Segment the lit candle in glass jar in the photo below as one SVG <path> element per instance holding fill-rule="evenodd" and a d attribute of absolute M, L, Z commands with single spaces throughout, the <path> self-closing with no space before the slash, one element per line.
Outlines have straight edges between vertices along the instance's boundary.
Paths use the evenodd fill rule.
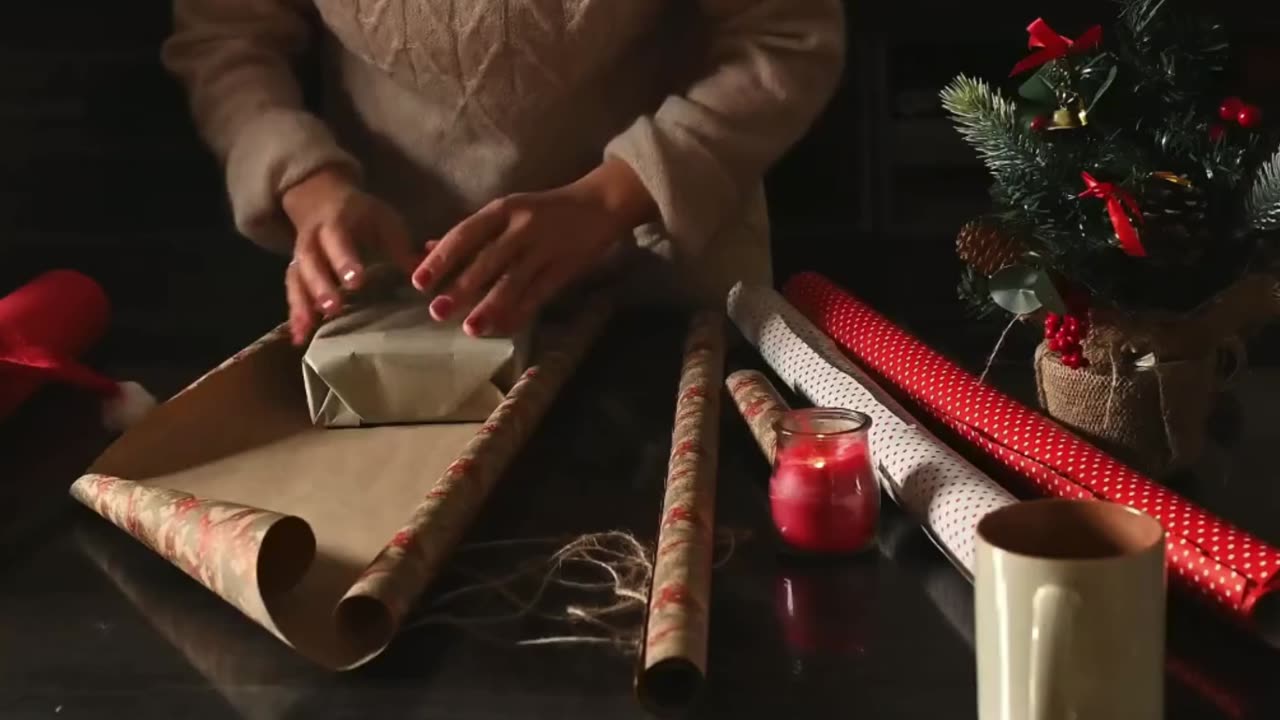
<path fill-rule="evenodd" d="M 819 553 L 853 553 L 869 547 L 874 540 L 878 522 L 880 490 L 872 469 L 867 437 L 871 421 L 865 414 L 843 409 L 816 408 L 790 411 L 779 420 L 777 426 L 777 448 L 770 490 L 772 516 L 779 535 L 789 545 L 798 550 Z"/>

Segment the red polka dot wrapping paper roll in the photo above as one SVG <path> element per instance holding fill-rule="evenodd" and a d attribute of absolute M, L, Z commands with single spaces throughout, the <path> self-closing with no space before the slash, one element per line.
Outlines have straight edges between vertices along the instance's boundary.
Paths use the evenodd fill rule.
<path fill-rule="evenodd" d="M 1149 479 L 1052 422 L 1044 416 L 987 385 L 818 273 L 803 273 L 785 284 L 784 296 L 859 363 L 900 390 L 902 394 L 1048 496 L 1102 499 L 1125 504 L 1150 514 L 1164 525 L 1168 537 L 1167 557 L 1172 583 L 1201 597 L 1259 633 L 1270 644 L 1280 647 L 1280 550 L 1200 508 L 1183 497 Z"/>

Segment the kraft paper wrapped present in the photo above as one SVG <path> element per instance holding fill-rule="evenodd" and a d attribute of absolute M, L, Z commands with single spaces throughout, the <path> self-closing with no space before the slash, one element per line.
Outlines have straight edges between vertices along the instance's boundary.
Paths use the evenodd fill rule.
<path fill-rule="evenodd" d="M 308 405 L 315 426 L 338 427 L 440 422 L 482 422 L 500 403 L 523 369 L 525 338 L 472 338 L 461 330 L 462 312 L 454 323 L 439 323 L 430 317 L 427 299 L 415 293 L 402 293 L 382 301 L 366 304 L 321 326 L 303 357 L 302 365 Z"/>
<path fill-rule="evenodd" d="M 342 433 L 313 423 L 299 369 L 304 352 L 289 343 L 287 326 L 278 327 L 169 399 L 115 442 L 71 488 L 76 499 L 168 561 L 302 655 L 329 670 L 345 670 L 364 664 L 383 651 L 397 634 L 424 591 L 435 581 L 500 481 L 514 469 L 513 462 L 606 325 L 613 304 L 606 295 L 597 295 L 540 320 L 528 365 L 501 404 L 484 421 L 380 425 Z M 191 640 L 199 619 L 192 615 L 182 629 Z"/>

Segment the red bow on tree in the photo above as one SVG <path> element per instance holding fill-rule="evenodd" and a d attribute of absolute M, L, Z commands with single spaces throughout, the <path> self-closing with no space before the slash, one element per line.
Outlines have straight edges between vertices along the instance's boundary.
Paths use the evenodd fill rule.
<path fill-rule="evenodd" d="M 1044 64 L 1052 60 L 1094 49 L 1100 44 L 1102 32 L 1101 25 L 1094 25 L 1074 40 L 1063 36 L 1054 31 L 1042 18 L 1038 18 L 1026 28 L 1029 34 L 1028 47 L 1032 49 L 1041 48 L 1016 64 L 1010 74 L 1011 77 Z"/>
<path fill-rule="evenodd" d="M 1139 234 L 1125 209 L 1132 213 L 1140 224 L 1144 220 L 1141 211 L 1133 196 L 1113 183 L 1098 181 L 1086 171 L 1081 174 L 1087 188 L 1078 197 L 1092 197 L 1106 200 L 1108 213 L 1122 250 L 1130 256 L 1139 257 L 1146 257 L 1146 251 L 1139 238 Z"/>

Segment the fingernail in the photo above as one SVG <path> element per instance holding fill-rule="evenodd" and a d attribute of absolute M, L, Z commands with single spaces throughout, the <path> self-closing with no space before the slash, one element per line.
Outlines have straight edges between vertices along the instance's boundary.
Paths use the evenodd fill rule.
<path fill-rule="evenodd" d="M 464 324 L 464 328 L 468 334 L 475 336 L 481 336 L 486 334 L 489 328 L 487 320 L 482 316 L 468 319 Z"/>
<path fill-rule="evenodd" d="M 446 320 L 452 312 L 454 308 L 454 303 L 451 298 L 444 296 L 439 296 L 429 306 L 430 312 L 440 321 Z"/>
<path fill-rule="evenodd" d="M 347 268 L 341 275 L 341 280 L 344 285 L 350 286 L 354 285 L 358 277 L 358 271 L 354 268 Z"/>
<path fill-rule="evenodd" d="M 323 312 L 327 315 L 329 315 L 336 311 L 338 304 L 336 298 L 326 298 L 321 302 L 320 307 Z"/>
<path fill-rule="evenodd" d="M 416 287 L 420 290 L 424 289 L 432 282 L 432 274 L 430 270 L 424 270 L 426 269 L 418 271 L 414 276 L 413 281 Z"/>

